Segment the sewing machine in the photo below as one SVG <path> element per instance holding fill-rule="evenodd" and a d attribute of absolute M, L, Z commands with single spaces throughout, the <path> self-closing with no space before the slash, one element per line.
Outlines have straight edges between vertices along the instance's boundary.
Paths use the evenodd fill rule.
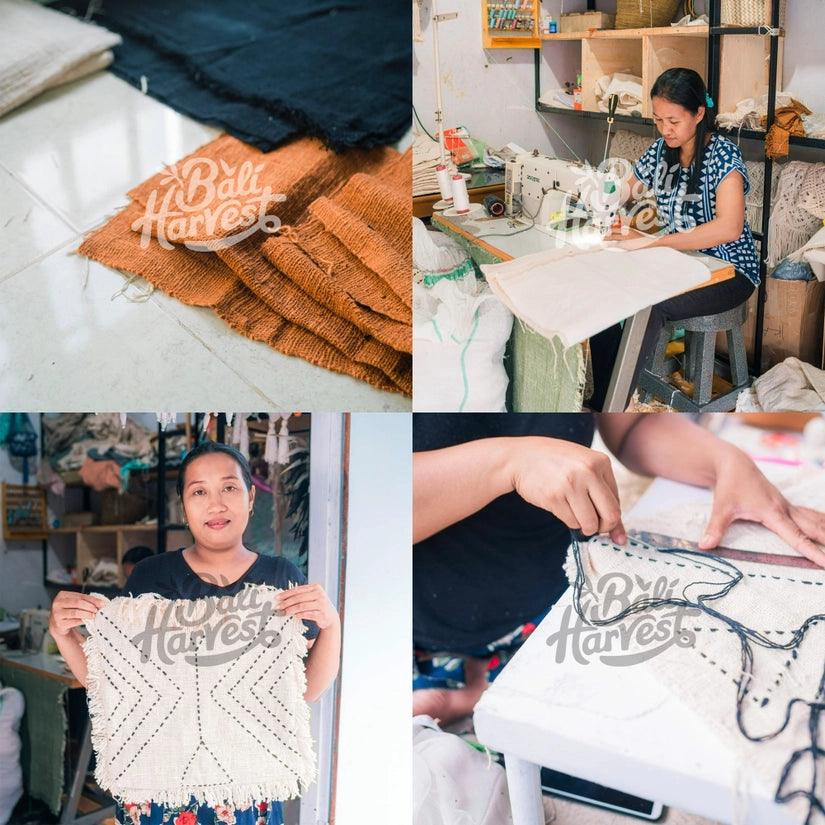
<path fill-rule="evenodd" d="M 615 220 L 620 206 L 620 182 L 615 176 L 588 165 L 543 155 L 536 151 L 519 155 L 507 161 L 505 168 L 505 214 L 549 234 L 558 236 L 567 242 L 573 233 L 584 233 L 599 241 L 606 234 Z"/>

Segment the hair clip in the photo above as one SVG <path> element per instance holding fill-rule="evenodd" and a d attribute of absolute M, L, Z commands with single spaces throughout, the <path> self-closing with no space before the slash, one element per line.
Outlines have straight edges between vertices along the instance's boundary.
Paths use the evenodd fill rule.
<path fill-rule="evenodd" d="M 706 91 L 705 99 L 707 108 L 713 108 L 714 104 L 713 100 L 707 92 Z"/>

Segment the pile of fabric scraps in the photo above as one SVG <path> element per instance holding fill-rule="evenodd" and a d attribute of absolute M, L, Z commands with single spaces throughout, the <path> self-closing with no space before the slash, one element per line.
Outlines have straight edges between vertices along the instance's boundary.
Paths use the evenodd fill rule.
<path fill-rule="evenodd" d="M 740 128 L 756 130 L 762 128 L 762 119 L 767 116 L 767 102 L 768 98 L 767 94 L 756 98 L 747 98 L 738 102 L 735 110 L 731 112 L 718 114 L 716 120 L 718 126 L 725 129 L 736 129 Z M 791 95 L 777 90 L 775 105 L 777 109 L 792 106 L 794 101 Z"/>
<path fill-rule="evenodd" d="M 49 458 L 52 467 L 62 474 L 80 470 L 88 458 L 95 460 L 113 460 L 120 466 L 135 460 L 148 465 L 155 465 L 157 456 L 153 432 L 129 417 L 122 426 L 120 415 L 115 413 L 96 414 L 80 413 L 67 413 L 55 415 L 43 415 L 44 451 Z M 177 453 L 173 442 L 169 447 L 170 460 Z"/>
<path fill-rule="evenodd" d="M 440 150 L 438 142 L 433 140 L 427 135 L 417 132 L 414 137 L 412 152 L 412 174 L 413 196 L 417 196 L 439 192 L 436 168 L 440 161 Z"/>
<path fill-rule="evenodd" d="M 78 252 L 112 267 L 138 276 L 184 303 L 208 308 L 240 334 L 327 369 L 352 376 L 385 391 L 411 394 L 411 157 L 388 148 L 334 153 L 315 138 L 302 138 L 267 154 L 228 135 L 222 135 L 128 192 L 132 203 L 84 241 Z"/>
<path fill-rule="evenodd" d="M 46 8 L 31 0 L 0 0 L 0 116 L 49 89 L 82 77 L 104 68 L 112 62 L 112 48 L 121 42 L 121 37 L 98 26 L 78 20 L 67 20 L 65 16 Z"/>
<path fill-rule="evenodd" d="M 765 141 L 765 154 L 770 158 L 788 157 L 789 149 L 789 142 L 790 136 L 804 137 L 806 133 L 802 117 L 812 114 L 811 110 L 797 100 L 793 100 L 790 105 L 776 109 L 774 122 L 767 133 Z M 760 119 L 760 125 L 763 130 L 767 127 L 767 116 Z"/>
<path fill-rule="evenodd" d="M 746 412 L 825 411 L 825 372 L 797 358 L 789 357 L 755 379 L 752 385 L 738 395 L 736 412 Z"/>
<path fill-rule="evenodd" d="M 769 252 L 768 265 L 773 266 L 788 255 L 805 246 L 821 226 L 825 213 L 825 163 L 812 164 L 800 161 L 791 161 L 781 171 L 770 216 L 768 246 Z"/>
<path fill-rule="evenodd" d="M 771 158 L 787 157 L 789 149 L 789 140 L 791 136 L 819 138 L 825 137 L 825 114 L 813 113 L 804 103 L 784 92 L 776 92 L 775 120 L 766 136 L 766 155 Z M 726 129 L 738 129 L 765 130 L 767 125 L 767 94 L 756 98 L 749 98 L 739 101 L 734 112 L 720 113 L 716 119 L 717 126 Z"/>
<path fill-rule="evenodd" d="M 596 81 L 594 89 L 600 111 L 608 112 L 608 102 L 611 95 L 617 95 L 619 99 L 615 114 L 624 115 L 641 115 L 642 109 L 642 78 L 631 74 L 617 72 L 604 75 Z"/>
<path fill-rule="evenodd" d="M 299 135 L 317 136 L 332 148 L 369 147 L 395 143 L 408 131 L 411 107 L 409 18 L 393 4 L 377 4 L 369 0 L 314 0 L 278 4 L 275 14 L 270 0 L 213 0 L 207 4 L 199 0 L 107 0 L 90 4 L 89 0 L 57 0 L 57 7 L 83 17 L 92 12 L 91 19 L 123 37 L 123 44 L 116 49 L 112 71 L 135 87 L 184 114 L 212 124 L 265 151 Z"/>

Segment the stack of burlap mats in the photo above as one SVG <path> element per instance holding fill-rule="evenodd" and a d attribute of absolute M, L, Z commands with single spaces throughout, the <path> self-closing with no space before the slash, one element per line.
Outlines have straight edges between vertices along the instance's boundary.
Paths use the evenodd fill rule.
<path fill-rule="evenodd" d="M 283 353 L 362 380 L 382 390 L 411 395 L 411 156 L 386 148 L 335 153 L 313 138 L 303 138 L 266 153 L 224 134 L 128 192 L 132 203 L 104 226 L 86 238 L 78 252 L 108 266 L 134 274 L 188 305 L 208 307 L 240 334 L 265 343 Z"/>

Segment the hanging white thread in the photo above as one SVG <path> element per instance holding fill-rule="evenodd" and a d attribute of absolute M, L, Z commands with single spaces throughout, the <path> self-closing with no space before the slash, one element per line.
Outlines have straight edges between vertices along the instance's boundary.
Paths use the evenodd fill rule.
<path fill-rule="evenodd" d="M 285 467 L 289 462 L 289 444 L 288 415 L 282 416 L 281 426 L 279 431 L 278 442 L 277 463 Z"/>
<path fill-rule="evenodd" d="M 149 284 L 147 289 L 142 292 L 138 292 L 131 295 L 127 294 L 128 289 L 140 276 L 132 274 L 128 276 L 121 272 L 126 278 L 124 285 L 113 294 L 110 300 L 113 301 L 122 294 L 128 301 L 135 303 L 140 303 L 144 302 L 150 298 L 155 289 L 154 285 Z"/>

